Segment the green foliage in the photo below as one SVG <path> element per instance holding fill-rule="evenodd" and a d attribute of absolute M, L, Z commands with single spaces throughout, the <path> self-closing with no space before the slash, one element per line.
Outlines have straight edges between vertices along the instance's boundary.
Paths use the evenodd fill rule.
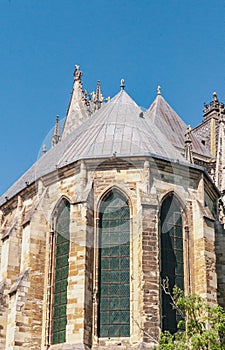
<path fill-rule="evenodd" d="M 204 299 L 197 295 L 191 295 L 185 296 L 182 290 L 176 287 L 173 289 L 173 296 L 171 296 L 171 300 L 173 307 L 177 310 L 177 314 L 181 316 L 182 320 L 178 324 L 178 331 L 173 335 L 166 331 L 161 333 L 161 335 L 158 349 L 161 350 L 225 350 L 225 313 L 222 307 L 218 306 L 210 306 Z"/>

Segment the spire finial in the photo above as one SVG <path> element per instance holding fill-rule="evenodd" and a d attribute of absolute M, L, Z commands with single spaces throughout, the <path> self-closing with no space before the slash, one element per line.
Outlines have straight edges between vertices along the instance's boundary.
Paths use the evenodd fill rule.
<path fill-rule="evenodd" d="M 126 80 L 122 79 L 121 80 L 120 86 L 121 90 L 124 90 L 125 86 L 125 81 Z"/>
<path fill-rule="evenodd" d="M 157 90 L 157 94 L 160 95 L 161 95 L 161 86 L 158 85 Z"/>
<path fill-rule="evenodd" d="M 57 115 L 56 117 L 56 121 L 54 129 L 54 131 L 52 139 L 52 147 L 53 147 L 61 140 L 60 131 L 59 120 L 59 116 Z"/>
<path fill-rule="evenodd" d="M 189 138 L 191 130 L 191 126 L 189 125 L 187 125 L 186 131 L 185 135 L 187 139 L 187 136 Z"/>
<path fill-rule="evenodd" d="M 96 106 L 96 109 L 99 109 L 100 108 L 102 103 L 103 97 L 101 93 L 101 89 L 100 80 L 97 81 L 96 93 L 93 94 L 94 101 Z"/>
<path fill-rule="evenodd" d="M 44 154 L 48 151 L 47 150 L 46 144 L 43 144 L 42 151 L 43 155 Z"/>
<path fill-rule="evenodd" d="M 214 103 L 218 103 L 218 99 L 216 91 L 214 91 L 213 94 L 213 101 Z"/>

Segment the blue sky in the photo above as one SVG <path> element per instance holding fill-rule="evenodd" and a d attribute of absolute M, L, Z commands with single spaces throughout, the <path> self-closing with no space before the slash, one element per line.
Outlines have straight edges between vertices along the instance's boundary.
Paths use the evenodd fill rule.
<path fill-rule="evenodd" d="M 118 92 L 121 78 L 125 79 L 127 91 L 139 106 L 148 108 L 156 95 L 157 85 L 161 85 L 162 95 L 182 118 L 193 127 L 202 120 L 203 102 L 211 102 L 212 92 L 216 90 L 220 101 L 225 102 L 225 0 L 141 0 L 86 1 L 74 0 L 0 0 L 0 90 L 1 124 L 0 152 L 1 162 L 0 192 L 1 194 L 36 161 L 42 141 L 54 125 L 56 114 L 64 119 L 72 88 L 74 64 L 79 64 L 83 73 L 84 87 L 91 91 L 95 89 L 97 79 L 101 80 L 102 89 L 105 96 L 113 96 Z"/>

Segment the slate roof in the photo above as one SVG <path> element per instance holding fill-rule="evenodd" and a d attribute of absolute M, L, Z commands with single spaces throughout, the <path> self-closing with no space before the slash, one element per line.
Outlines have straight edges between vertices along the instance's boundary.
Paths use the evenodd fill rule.
<path fill-rule="evenodd" d="M 145 114 L 146 119 L 151 123 L 154 123 L 175 147 L 182 149 L 184 148 L 185 140 L 185 134 L 187 129 L 187 125 L 185 123 L 171 107 L 165 100 L 161 95 L 157 95 L 156 99 L 153 102 Z M 192 132 L 190 135 L 192 143 L 193 151 L 198 154 L 204 156 L 208 158 L 212 158 L 213 157 L 207 149 L 198 139 Z"/>
<path fill-rule="evenodd" d="M 71 163 L 81 159 L 94 158 L 96 159 L 112 157 L 114 153 L 119 157 L 154 155 L 176 161 L 178 160 L 183 163 L 188 163 L 181 154 L 171 143 L 168 139 L 160 130 L 156 123 L 149 122 L 139 107 L 123 89 L 111 101 L 106 104 L 79 127 L 73 131 L 53 148 L 45 154 L 16 182 L 12 185 L 0 199 L 0 204 L 3 204 L 5 197 L 11 198 L 25 188 L 27 183 L 30 184 L 42 176 Z"/>

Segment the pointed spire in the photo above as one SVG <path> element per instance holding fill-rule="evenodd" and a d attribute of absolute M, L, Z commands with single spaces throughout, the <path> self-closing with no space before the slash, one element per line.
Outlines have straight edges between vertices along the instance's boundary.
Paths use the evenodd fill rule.
<path fill-rule="evenodd" d="M 79 65 L 75 65 L 75 68 L 73 76 L 74 76 L 74 83 L 69 105 L 67 112 L 66 119 L 63 127 L 62 138 L 63 139 L 64 138 L 78 127 L 88 118 L 87 105 L 87 91 L 82 89 L 82 73 Z"/>
<path fill-rule="evenodd" d="M 193 159 L 192 150 L 192 142 L 190 137 L 191 129 L 190 125 L 188 125 L 186 130 L 185 137 L 185 150 L 184 148 L 185 153 L 185 157 L 187 161 L 193 164 L 194 163 Z"/>
<path fill-rule="evenodd" d="M 103 97 L 101 93 L 100 79 L 99 81 L 98 79 L 97 84 L 95 96 L 95 99 L 96 109 L 99 109 L 100 108 L 102 103 Z"/>
<path fill-rule="evenodd" d="M 57 114 L 56 119 L 56 121 L 54 129 L 54 133 L 52 139 L 52 147 L 53 147 L 61 140 L 60 131 L 59 121 L 59 117 Z"/>

